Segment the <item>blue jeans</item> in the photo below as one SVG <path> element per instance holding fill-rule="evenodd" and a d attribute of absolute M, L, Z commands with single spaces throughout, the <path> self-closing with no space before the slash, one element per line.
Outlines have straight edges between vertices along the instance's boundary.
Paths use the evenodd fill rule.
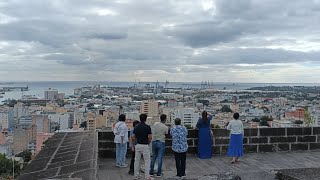
<path fill-rule="evenodd" d="M 157 140 L 152 142 L 152 150 L 153 154 L 151 162 L 150 171 L 150 175 L 153 175 L 154 173 L 154 168 L 156 159 L 158 158 L 158 168 L 157 175 L 161 176 L 162 170 L 162 160 L 164 155 L 165 149 L 165 143 Z"/>
<path fill-rule="evenodd" d="M 119 144 L 121 143 L 116 143 L 116 165 L 121 166 L 125 165 L 126 158 L 127 148 L 127 143 Z"/>

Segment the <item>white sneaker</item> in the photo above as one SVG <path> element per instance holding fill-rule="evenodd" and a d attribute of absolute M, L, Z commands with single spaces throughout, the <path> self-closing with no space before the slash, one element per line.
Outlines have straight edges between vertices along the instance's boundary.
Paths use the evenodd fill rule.
<path fill-rule="evenodd" d="M 127 168 L 129 166 L 126 164 L 118 166 L 121 168 Z"/>
<path fill-rule="evenodd" d="M 137 177 L 135 174 L 134 179 L 135 180 L 137 180 L 141 178 L 141 175 L 137 175 Z"/>

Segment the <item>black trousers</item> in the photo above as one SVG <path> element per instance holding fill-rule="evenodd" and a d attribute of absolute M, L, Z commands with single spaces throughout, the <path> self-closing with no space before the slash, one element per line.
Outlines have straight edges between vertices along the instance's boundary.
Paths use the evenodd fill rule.
<path fill-rule="evenodd" d="M 130 172 L 134 172 L 134 167 L 135 155 L 135 151 L 132 151 L 131 149 L 131 157 L 130 168 Z"/>
<path fill-rule="evenodd" d="M 180 153 L 174 152 L 175 159 L 176 163 L 177 176 L 181 177 L 187 174 L 185 174 L 186 166 L 186 152 L 182 153 Z"/>

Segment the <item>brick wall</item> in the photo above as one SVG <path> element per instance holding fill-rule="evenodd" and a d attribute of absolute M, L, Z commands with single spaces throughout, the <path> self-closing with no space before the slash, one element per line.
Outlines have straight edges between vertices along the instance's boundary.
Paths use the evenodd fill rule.
<path fill-rule="evenodd" d="M 245 129 L 244 137 L 243 141 L 245 154 L 246 153 L 275 152 L 280 151 L 288 151 L 311 150 L 320 149 L 320 127 L 305 127 L 301 128 L 264 128 L 256 129 L 258 128 Z M 99 158 L 106 158 L 115 157 L 115 145 L 113 142 L 114 134 L 110 131 L 98 131 L 99 149 Z M 229 132 L 225 129 L 213 129 L 214 138 L 213 141 L 213 154 L 226 154 L 228 148 L 229 138 Z M 189 146 L 188 153 L 191 154 L 197 154 L 198 130 L 189 130 L 188 141 Z M 172 140 L 167 136 L 166 145 L 166 154 L 171 156 L 172 152 L 171 147 Z"/>

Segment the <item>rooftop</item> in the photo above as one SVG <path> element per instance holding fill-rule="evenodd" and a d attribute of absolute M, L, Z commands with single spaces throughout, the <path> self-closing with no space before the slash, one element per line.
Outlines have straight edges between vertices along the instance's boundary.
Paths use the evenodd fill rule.
<path fill-rule="evenodd" d="M 311 128 L 280 128 L 258 129 L 245 129 L 244 138 L 244 146 L 245 154 L 240 163 L 234 164 L 230 164 L 230 158 L 225 156 L 228 145 L 229 132 L 224 129 L 214 129 L 214 157 L 209 160 L 203 160 L 199 159 L 195 156 L 197 148 L 197 130 L 189 130 L 188 140 L 189 148 L 187 159 L 187 172 L 189 180 L 209 175 L 213 177 L 220 177 L 227 174 L 236 176 L 240 176 L 242 180 L 268 180 L 275 179 L 276 176 L 288 180 L 319 179 L 320 173 L 320 137 L 320 127 L 315 127 Z M 73 132 L 57 133 L 45 143 L 45 147 L 27 167 L 23 173 L 18 179 L 23 180 L 49 179 L 63 179 L 78 178 L 84 180 L 123 180 L 132 179 L 132 176 L 128 175 L 128 168 L 121 169 L 115 167 L 115 145 L 113 142 L 114 134 L 110 131 L 102 131 L 98 132 Z M 164 160 L 163 168 L 165 176 L 162 179 L 170 180 L 175 176 L 175 162 L 172 155 L 171 144 L 172 139 L 168 138 L 166 141 L 166 156 Z M 229 178 L 220 178 L 221 180 L 225 180 Z M 219 178 L 209 178 L 210 179 L 219 179 Z"/>
<path fill-rule="evenodd" d="M 97 167 L 97 142 L 96 133 L 92 132 L 73 132 L 71 133 L 57 133 L 45 143 L 45 147 L 27 167 L 22 174 L 18 179 L 21 180 L 31 180 L 52 178 L 56 179 L 69 178 L 80 178 L 90 180 L 95 179 Z"/>
<path fill-rule="evenodd" d="M 187 156 L 187 179 L 195 179 L 202 176 L 216 174 L 221 174 L 227 172 L 232 172 L 232 173 L 240 176 L 242 180 L 275 180 L 276 174 L 279 170 L 283 175 L 292 176 L 298 179 L 309 179 L 319 179 L 320 160 L 320 152 L 296 152 L 292 153 L 278 152 L 276 153 L 255 153 L 245 154 L 240 163 L 234 164 L 230 164 L 230 158 L 223 156 L 215 156 L 209 160 L 203 160 L 193 156 Z M 121 169 L 115 167 L 115 159 L 99 159 L 99 167 L 97 176 L 99 180 L 125 180 L 130 179 L 133 177 L 128 174 L 128 168 Z M 175 176 L 175 162 L 173 157 L 168 156 L 164 158 L 163 167 L 164 179 L 169 179 Z"/>

